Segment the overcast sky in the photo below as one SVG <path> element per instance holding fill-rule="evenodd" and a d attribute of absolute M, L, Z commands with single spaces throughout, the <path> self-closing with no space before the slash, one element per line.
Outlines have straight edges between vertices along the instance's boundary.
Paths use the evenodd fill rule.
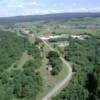
<path fill-rule="evenodd" d="M 100 10 L 100 0 L 0 0 L 0 17 L 16 16 L 21 15 L 29 15 L 44 14 L 54 13 L 69 12 L 99 12 Z"/>

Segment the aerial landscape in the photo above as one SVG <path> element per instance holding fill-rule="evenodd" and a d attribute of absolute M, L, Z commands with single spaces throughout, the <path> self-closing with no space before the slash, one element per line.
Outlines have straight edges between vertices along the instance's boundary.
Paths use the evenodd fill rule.
<path fill-rule="evenodd" d="M 99 12 L 100 0 L 91 0 L 91 4 L 86 0 L 50 0 L 52 1 L 44 0 L 9 0 L 1 0 L 0 3 L 0 100 L 100 100 L 100 10 Z M 53 10 L 53 6 L 55 8 L 56 5 L 56 10 Z"/>

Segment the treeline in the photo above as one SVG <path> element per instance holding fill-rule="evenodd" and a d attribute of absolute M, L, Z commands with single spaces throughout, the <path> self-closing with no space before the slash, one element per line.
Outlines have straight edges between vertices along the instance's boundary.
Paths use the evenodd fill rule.
<path fill-rule="evenodd" d="M 36 72 L 36 69 L 40 67 L 41 67 L 42 63 L 41 57 L 41 53 L 38 47 L 34 44 L 30 44 L 27 39 L 27 38 L 20 37 L 15 34 L 16 33 L 6 32 L 0 31 L 0 100 L 15 100 L 13 99 L 22 100 L 34 100 L 32 99 L 36 100 L 36 98 L 38 94 L 42 89 L 42 78 L 40 76 L 39 72 Z M 27 61 L 21 69 L 19 67 L 18 69 L 18 64 L 15 65 L 14 67 L 15 68 L 10 70 L 8 69 L 12 67 L 10 66 L 17 61 L 18 60 L 19 60 L 22 55 L 24 51 L 28 51 L 27 52 L 31 57 L 32 55 L 32 60 Z"/>
<path fill-rule="evenodd" d="M 67 48 L 66 46 L 64 52 L 65 58 L 66 60 L 72 62 L 72 67 L 74 74 L 72 79 L 69 84 L 66 88 L 62 90 L 60 94 L 53 98 L 53 100 L 100 100 L 100 40 L 96 37 L 91 35 L 88 39 L 81 41 L 83 40 L 71 39 L 70 37 L 69 42 L 70 44 Z"/>

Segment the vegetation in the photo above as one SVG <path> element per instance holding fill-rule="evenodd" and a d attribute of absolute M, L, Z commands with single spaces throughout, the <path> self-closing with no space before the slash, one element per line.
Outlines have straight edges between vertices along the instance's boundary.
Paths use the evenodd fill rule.
<path fill-rule="evenodd" d="M 51 72 L 52 75 L 58 75 L 59 73 L 60 71 L 61 73 L 62 67 L 62 62 L 60 58 L 58 53 L 54 51 L 50 51 L 48 54 L 47 58 L 49 59 L 49 63 L 52 67 L 53 68 Z"/>
<path fill-rule="evenodd" d="M 22 22 L 22 23 L 18 21 L 19 23 L 16 22 L 15 24 L 5 25 L 0 25 L 0 29 L 5 30 L 13 31 L 19 34 L 25 35 L 26 37 L 28 31 L 29 33 L 29 35 L 35 34 L 38 35 L 45 35 L 43 34 L 48 35 L 46 34 L 50 35 L 54 35 L 67 34 L 78 34 L 82 33 L 80 34 L 88 33 L 92 34 L 99 35 L 100 31 L 100 17 L 84 17 L 80 18 L 69 19 L 65 18 L 67 19 L 53 20 L 46 20 L 46 17 L 45 20 L 40 21 L 40 20 L 33 22 L 35 21 L 31 22 Z M 54 40 L 49 40 L 52 41 L 56 41 Z M 7 20 L 10 21 L 10 20 L 11 19 Z M 23 17 L 22 18 L 23 20 Z"/>
<path fill-rule="evenodd" d="M 34 44 L 30 44 L 27 39 L 28 38 L 22 37 L 20 37 L 15 34 L 15 33 L 0 31 L 0 100 L 15 100 L 13 99 L 22 100 L 33 100 L 34 97 L 34 100 L 35 100 L 38 94 L 42 89 L 42 78 L 40 76 L 39 72 L 34 71 L 41 66 L 42 62 L 42 60 L 40 60 L 41 56 L 39 55 L 41 55 L 39 50 L 38 47 L 34 46 Z M 18 63 L 17 63 L 19 59 L 23 56 L 23 52 L 27 52 L 26 51 L 28 52 L 29 56 L 32 56 L 32 59 L 27 60 L 24 65 L 20 68 Z M 13 67 L 12 65 L 13 63 Z"/>
<path fill-rule="evenodd" d="M 0 72 L 4 72 L 2 71 L 7 68 L 14 62 L 19 59 L 24 51 L 27 47 L 27 45 L 28 43 L 26 38 L 22 38 L 17 36 L 13 33 L 0 31 Z"/>
<path fill-rule="evenodd" d="M 99 100 L 100 98 L 100 51 L 99 53 L 100 47 L 100 41 L 95 36 L 91 35 L 88 39 L 81 41 L 83 40 L 73 39 L 69 38 L 69 43 L 70 43 L 69 47 L 65 47 L 65 59 L 73 63 L 72 67 L 73 69 L 74 74 L 72 79 L 68 86 L 64 89 L 62 90 L 60 94 L 53 98 L 53 100 Z"/>
<path fill-rule="evenodd" d="M 48 47 L 41 43 L 43 41 L 36 39 L 37 38 L 33 35 L 34 33 L 37 37 L 42 34 L 47 34 L 47 36 L 52 35 L 73 34 L 86 34 L 90 36 L 84 40 L 74 39 L 70 37 L 66 43 L 66 37 L 62 39 L 63 38 L 55 39 L 51 39 L 47 42 L 51 42 L 50 45 L 55 47 L 56 49 L 55 50 L 59 49 L 59 50 L 67 61 L 71 62 L 74 74 L 71 81 L 70 82 L 67 87 L 62 90 L 56 97 L 52 98 L 54 100 L 99 100 L 100 98 L 100 35 L 100 28 L 99 30 L 100 24 L 100 18 L 75 18 L 77 19 L 73 19 L 65 20 L 67 19 L 55 20 L 38 21 L 34 22 L 23 22 L 24 20 L 23 18 L 22 22 L 24 23 L 15 23 L 16 21 L 13 22 L 16 24 L 4 25 L 0 25 L 0 29 L 5 30 L 5 33 L 4 31 L 0 31 L 0 100 L 34 100 L 39 100 L 55 87 L 58 83 L 62 81 L 68 73 L 67 72 L 68 70 L 66 66 L 61 60 L 59 54 L 55 51 L 49 51 Z M 47 68 L 48 64 L 52 67 L 52 71 L 48 72 Z M 63 47 L 58 47 L 61 45 L 59 44 L 64 44 Z M 27 19 L 27 21 L 29 20 L 31 19 Z M 29 30 L 29 34 L 27 33 Z M 12 32 L 7 32 L 10 31 Z M 14 32 L 16 33 L 11 33 Z M 29 42 L 28 40 L 29 37 Z"/>
<path fill-rule="evenodd" d="M 51 90 L 52 92 L 52 89 L 54 89 L 56 85 L 62 81 L 68 74 L 68 69 L 66 65 L 66 64 L 61 61 L 57 52 L 56 51 L 52 51 L 51 49 L 51 52 L 47 45 L 44 44 L 42 52 L 43 52 L 43 63 L 42 67 L 41 67 L 38 69 L 37 69 L 40 73 L 41 76 L 43 80 L 43 85 L 42 89 L 43 87 L 42 93 L 41 91 L 37 97 L 37 100 L 42 100 L 40 99 L 47 95 Z M 51 60 L 49 59 L 53 59 L 52 61 L 54 65 L 55 69 L 53 68 L 52 67 L 52 66 L 49 61 Z M 54 69 L 54 73 L 58 73 L 57 74 L 53 74 L 52 72 Z M 50 45 L 49 42 L 48 45 Z M 55 68 L 57 67 L 58 69 Z M 47 69 L 48 67 L 48 71 Z M 59 69 L 61 70 L 58 70 Z"/>

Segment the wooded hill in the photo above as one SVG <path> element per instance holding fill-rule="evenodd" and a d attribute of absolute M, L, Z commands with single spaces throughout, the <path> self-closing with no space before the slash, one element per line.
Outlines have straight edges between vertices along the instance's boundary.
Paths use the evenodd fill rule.
<path fill-rule="evenodd" d="M 40 21 L 42 21 L 55 20 L 59 20 L 64 19 L 62 20 L 66 19 L 65 20 L 73 18 L 77 18 L 90 17 L 100 17 L 100 13 L 58 13 L 56 14 L 39 15 L 34 15 L 22 16 L 8 17 L 1 17 L 0 20 L 0 24 L 7 24 L 11 23 L 24 22 Z"/>

